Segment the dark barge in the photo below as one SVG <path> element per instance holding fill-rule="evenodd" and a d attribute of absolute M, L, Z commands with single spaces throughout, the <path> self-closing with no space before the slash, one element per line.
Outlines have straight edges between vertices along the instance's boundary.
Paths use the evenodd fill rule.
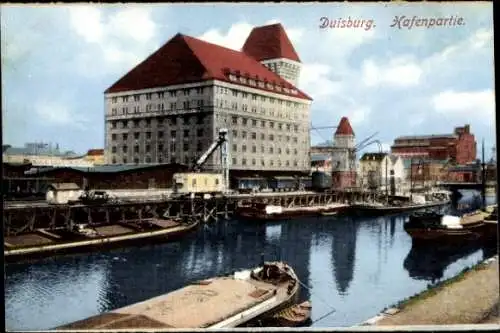
<path fill-rule="evenodd" d="M 496 216 L 496 206 L 495 208 L 483 210 L 479 210 L 472 213 L 466 214 L 460 217 L 428 212 L 418 213 L 412 214 L 409 218 L 409 220 L 404 226 L 405 231 L 412 237 L 413 243 L 430 243 L 428 242 L 443 244 L 461 244 L 471 242 L 486 242 L 496 240 L 497 232 L 497 221 L 493 220 L 492 216 Z"/>
<path fill-rule="evenodd" d="M 120 247 L 165 242 L 176 240 L 198 227 L 199 221 L 187 222 L 163 219 L 148 219 L 140 222 L 134 221 L 120 222 L 112 224 L 88 225 L 76 225 L 72 228 L 38 229 L 33 232 L 4 237 L 4 257 L 7 262 L 14 262 L 41 258 L 59 254 L 89 252 Z"/>

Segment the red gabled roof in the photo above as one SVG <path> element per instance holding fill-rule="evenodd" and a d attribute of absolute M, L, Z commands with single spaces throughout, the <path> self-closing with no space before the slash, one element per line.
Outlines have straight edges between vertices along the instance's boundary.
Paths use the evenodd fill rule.
<path fill-rule="evenodd" d="M 335 135 L 353 135 L 354 137 L 354 133 L 352 128 L 347 117 L 342 117 L 335 133 Z"/>
<path fill-rule="evenodd" d="M 283 27 L 280 23 L 269 25 L 253 28 L 242 49 L 243 52 L 259 61 L 271 59 L 284 58 L 299 62 L 301 62 L 296 52 Z"/>
<path fill-rule="evenodd" d="M 104 149 L 90 149 L 89 151 L 88 149 L 87 156 L 99 156 L 104 154 Z"/>
<path fill-rule="evenodd" d="M 125 75 L 104 92 L 113 93 L 132 90 L 136 90 L 210 80 L 219 80 L 285 95 L 311 100 L 307 95 L 254 59 L 243 53 L 181 34 L 177 34 L 159 49 Z M 288 93 L 244 84 L 239 81 L 233 81 L 229 80 L 229 74 L 239 75 L 256 80 L 277 84 L 287 88 L 297 90 L 297 94 Z"/>

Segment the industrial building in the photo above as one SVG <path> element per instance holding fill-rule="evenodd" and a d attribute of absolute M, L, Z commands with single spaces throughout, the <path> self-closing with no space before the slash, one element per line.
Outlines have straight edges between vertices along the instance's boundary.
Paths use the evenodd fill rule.
<path fill-rule="evenodd" d="M 105 91 L 106 133 L 105 159 L 108 164 L 181 163 L 192 166 L 194 162 L 210 145 L 217 137 L 220 128 L 229 129 L 229 163 L 231 171 L 251 171 L 264 172 L 275 171 L 310 172 L 310 107 L 312 100 L 308 95 L 296 88 L 302 64 L 281 23 L 253 28 L 240 52 L 213 44 L 179 33 L 137 66 L 131 70 Z M 220 165 L 220 152 L 216 151 L 205 164 L 206 170 L 218 170 Z"/>
<path fill-rule="evenodd" d="M 57 182 L 64 183 L 75 183 L 81 188 L 104 189 L 108 190 L 119 189 L 125 189 L 136 190 L 141 189 L 172 188 L 173 173 L 186 171 L 187 167 L 179 164 L 157 164 L 155 165 L 106 165 L 89 168 L 73 167 L 50 167 L 33 169 L 24 173 L 26 176 L 36 178 L 57 179 Z"/>
<path fill-rule="evenodd" d="M 31 164 L 34 166 L 58 166 L 63 167 L 67 166 L 82 167 L 92 167 L 92 166 L 104 164 L 104 149 L 91 149 L 85 154 L 78 154 L 72 151 L 61 151 L 58 144 L 54 145 L 47 143 L 27 143 L 22 147 L 15 147 L 8 145 L 3 146 L 2 156 L 3 162 L 14 164 Z"/>
<path fill-rule="evenodd" d="M 476 160 L 476 142 L 474 136 L 470 131 L 470 126 L 466 125 L 463 127 L 456 127 L 453 134 L 430 135 L 412 136 L 404 136 L 396 138 L 391 148 L 391 153 L 406 158 L 414 157 L 415 158 L 423 158 L 435 160 L 450 160 L 457 164 L 463 165 L 472 162 Z"/>

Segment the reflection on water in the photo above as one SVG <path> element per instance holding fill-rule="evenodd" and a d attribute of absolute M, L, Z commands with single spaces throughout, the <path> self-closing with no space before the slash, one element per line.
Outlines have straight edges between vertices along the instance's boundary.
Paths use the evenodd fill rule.
<path fill-rule="evenodd" d="M 66 256 L 32 263 L 6 266 L 6 325 L 9 330 L 47 329 L 156 296 L 180 288 L 191 281 L 206 278 L 257 265 L 263 252 L 267 260 L 283 259 L 293 266 L 305 287 L 301 291 L 301 299 L 311 299 L 313 326 L 348 326 L 357 324 L 375 315 L 383 308 L 426 288 L 428 280 L 452 277 L 467 266 L 492 255 L 491 250 L 465 249 L 458 253 L 423 251 L 413 248 L 411 240 L 402 227 L 407 215 L 377 218 L 323 217 L 277 222 L 266 225 L 255 222 L 228 221 L 205 227 L 180 242 L 137 248 L 130 248 L 90 255 Z M 333 314 L 317 320 L 334 309 Z"/>
<path fill-rule="evenodd" d="M 443 278 L 445 271 L 450 265 L 458 260 L 468 256 L 481 250 L 485 259 L 490 254 L 494 253 L 494 247 L 483 247 L 477 244 L 470 244 L 459 247 L 455 246 L 440 246 L 432 247 L 424 245 L 413 245 L 404 262 L 404 267 L 412 278 L 420 280 L 425 280 L 434 283 Z"/>

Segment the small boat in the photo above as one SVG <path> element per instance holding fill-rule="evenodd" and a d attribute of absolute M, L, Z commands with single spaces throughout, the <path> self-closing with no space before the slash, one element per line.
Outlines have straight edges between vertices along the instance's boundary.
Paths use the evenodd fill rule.
<path fill-rule="evenodd" d="M 62 330 L 99 330 L 116 329 L 139 330 L 143 329 L 216 328 L 232 328 L 246 325 L 252 322 L 261 322 L 272 316 L 277 312 L 297 302 L 299 287 L 298 279 L 292 267 L 283 262 L 263 262 L 259 267 L 235 272 L 229 275 L 195 282 L 185 287 L 163 295 L 118 309 L 56 328 Z"/>
<path fill-rule="evenodd" d="M 84 252 L 98 249 L 113 248 L 129 245 L 149 244 L 153 242 L 164 242 L 176 239 L 195 229 L 199 222 L 195 221 L 187 222 L 176 220 L 155 218 L 138 221 L 119 222 L 110 224 L 98 224 L 94 225 L 84 224 L 76 224 L 65 227 L 50 229 L 38 229 L 33 232 L 7 236 L 4 237 L 4 257 L 6 261 L 13 262 L 50 256 L 55 254 L 66 253 Z"/>
<path fill-rule="evenodd" d="M 265 326 L 278 327 L 297 327 L 305 325 L 306 323 L 310 321 L 312 306 L 309 301 L 305 301 L 305 302 L 291 306 L 278 312 L 272 316 L 270 324 Z"/>
<path fill-rule="evenodd" d="M 477 211 L 472 213 L 466 214 L 461 217 L 441 214 L 433 212 L 416 213 L 411 215 L 408 222 L 404 226 L 405 231 L 411 236 L 414 242 L 426 242 L 430 241 L 451 242 L 480 241 L 490 237 L 490 229 L 484 221 L 488 214 L 483 211 Z"/>

